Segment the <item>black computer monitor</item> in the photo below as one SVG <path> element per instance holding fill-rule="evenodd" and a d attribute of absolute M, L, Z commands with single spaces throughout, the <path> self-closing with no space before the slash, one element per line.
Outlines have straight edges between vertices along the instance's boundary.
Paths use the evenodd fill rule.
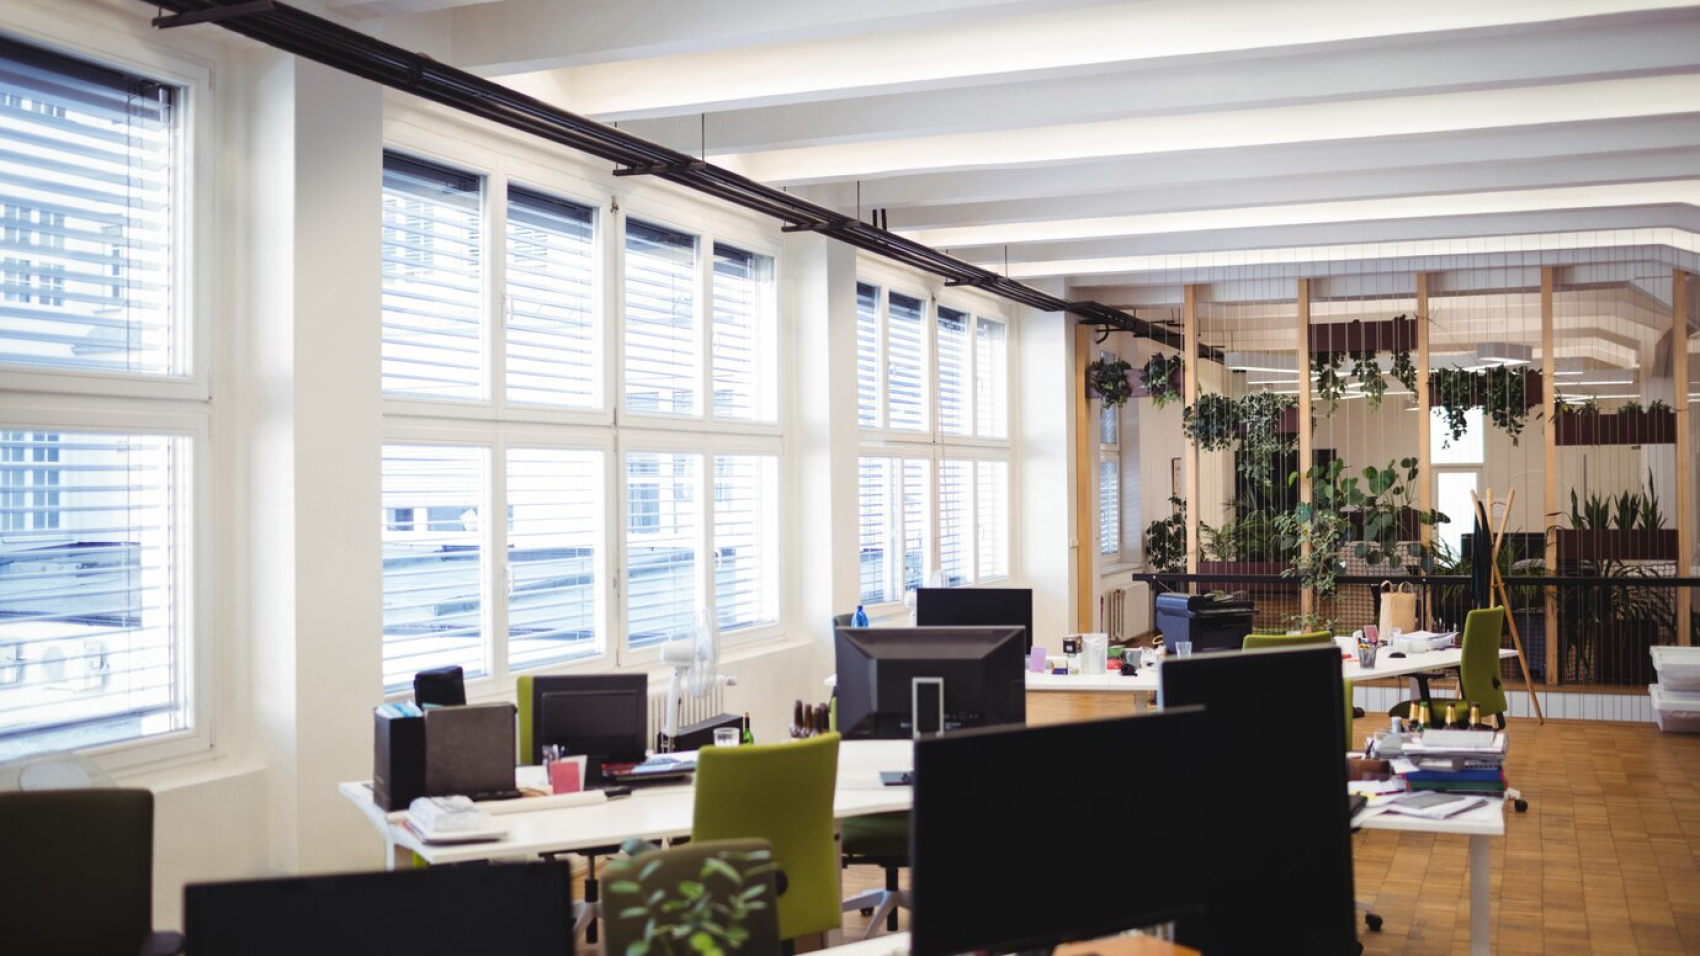
<path fill-rule="evenodd" d="M 389 952 L 421 956 L 463 956 L 470 953 L 505 953 L 528 956 L 566 956 L 572 952 L 574 932 L 570 864 L 564 861 L 420 869 L 339 875 L 193 884 L 184 889 L 185 949 L 197 956 L 358 956 Z"/>
<path fill-rule="evenodd" d="M 1023 629 L 1023 653 L 1030 652 L 1033 644 L 1032 627 L 1032 589 L 1018 588 L 921 588 L 916 591 L 916 622 L 917 626 L 958 627 L 1017 626 Z"/>
<path fill-rule="evenodd" d="M 1325 646 L 1170 659 L 1162 665 L 1160 698 L 1164 708 L 1204 704 L 1214 743 L 1190 772 L 1202 785 L 1210 822 L 1196 834 L 1195 846 L 1206 863 L 1208 919 L 1180 921 L 1178 941 L 1212 954 L 1265 953 L 1276 939 L 1283 951 L 1330 954 L 1351 952 L 1356 946 L 1345 746 L 1342 670 L 1337 648 Z"/>
<path fill-rule="evenodd" d="M 1205 900 L 1197 845 L 1204 827 L 1203 784 L 1195 769 L 1210 749 L 1202 708 L 1184 708 L 1156 714 L 1036 727 L 972 731 L 919 741 L 915 748 L 914 801 L 911 817 L 912 952 L 917 956 L 944 956 L 975 951 L 1022 952 L 1166 922 L 1199 912 Z M 1127 807 L 1130 794 L 1141 810 L 1103 819 L 1106 808 Z"/>
<path fill-rule="evenodd" d="M 1025 723 L 1025 657 L 1020 630 L 1014 627 L 921 627 L 913 628 L 841 628 L 836 631 L 837 695 L 837 727 L 846 738 L 902 739 L 964 728 Z M 943 721 L 938 720 L 942 698 Z"/>
<path fill-rule="evenodd" d="M 648 751 L 648 679 L 644 674 L 540 676 L 532 679 L 532 764 L 542 763 L 542 748 L 547 745 L 562 745 L 570 755 L 588 755 L 594 764 L 642 762 Z"/>

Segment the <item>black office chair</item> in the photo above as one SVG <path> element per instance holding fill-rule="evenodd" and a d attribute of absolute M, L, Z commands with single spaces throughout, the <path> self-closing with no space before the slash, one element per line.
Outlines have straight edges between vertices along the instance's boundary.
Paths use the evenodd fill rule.
<path fill-rule="evenodd" d="M 168 956 L 184 950 L 181 934 L 152 932 L 153 794 L 145 789 L 102 789 L 33 791 L 0 794 L 0 847 L 4 847 L 4 865 L 10 877 L 0 895 L 0 939 L 6 952 L 89 956 Z"/>

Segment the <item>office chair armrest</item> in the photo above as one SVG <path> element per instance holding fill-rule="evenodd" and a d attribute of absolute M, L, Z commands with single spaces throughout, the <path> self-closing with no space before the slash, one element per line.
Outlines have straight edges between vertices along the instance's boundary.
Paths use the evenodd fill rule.
<path fill-rule="evenodd" d="M 645 853 L 662 849 L 661 845 L 639 838 L 631 838 L 619 845 L 619 851 L 629 858 L 634 858 Z"/>
<path fill-rule="evenodd" d="M 143 940 L 137 956 L 178 956 L 184 952 L 184 938 L 181 933 L 171 932 L 150 932 Z"/>

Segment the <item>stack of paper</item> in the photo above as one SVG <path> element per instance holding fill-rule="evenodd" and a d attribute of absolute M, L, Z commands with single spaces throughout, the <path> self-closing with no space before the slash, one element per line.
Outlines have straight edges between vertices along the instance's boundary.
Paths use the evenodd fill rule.
<path fill-rule="evenodd" d="M 1412 790 L 1422 790 L 1490 794 L 1502 794 L 1506 788 L 1503 766 L 1506 754 L 1507 740 L 1506 735 L 1490 730 L 1430 730 L 1405 743 L 1401 755 L 1411 768 L 1404 772 L 1405 779 Z"/>

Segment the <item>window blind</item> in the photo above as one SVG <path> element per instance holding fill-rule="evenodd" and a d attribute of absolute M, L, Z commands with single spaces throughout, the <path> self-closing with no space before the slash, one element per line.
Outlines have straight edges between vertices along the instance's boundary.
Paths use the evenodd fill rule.
<path fill-rule="evenodd" d="M 1120 509 L 1119 464 L 1113 460 L 1100 461 L 1099 487 L 1099 554 L 1117 554 L 1120 550 Z"/>
<path fill-rule="evenodd" d="M 970 434 L 969 401 L 970 318 L 967 313 L 941 306 L 937 309 L 936 332 L 936 349 L 939 428 L 943 434 L 960 436 Z"/>
<path fill-rule="evenodd" d="M 965 460 L 945 459 L 938 466 L 939 561 L 945 587 L 953 587 L 973 583 L 972 514 L 974 489 L 973 462 Z"/>
<path fill-rule="evenodd" d="M 188 440 L 169 436 L 0 430 L 0 760 L 39 750 L 94 746 L 186 729 L 192 720 L 185 689 L 189 677 L 180 578 L 188 539 L 186 520 L 177 503 L 186 499 Z"/>
<path fill-rule="evenodd" d="M 975 398 L 976 433 L 980 438 L 1007 438 L 1007 328 L 1003 322 L 980 317 L 976 325 Z"/>
<path fill-rule="evenodd" d="M 698 539 L 696 489 L 700 455 L 645 452 L 627 454 L 627 512 L 625 592 L 629 646 L 639 648 L 690 635 L 699 603 L 696 576 Z"/>
<path fill-rule="evenodd" d="M 1100 443 L 1104 445 L 1118 445 L 1120 422 L 1119 416 L 1120 406 L 1106 404 L 1101 406 L 1099 423 L 1100 429 Z"/>
<path fill-rule="evenodd" d="M 178 89 L 0 38 L 0 362 L 51 368 L 87 369 L 153 375 L 180 375 L 189 371 L 175 294 L 179 276 L 174 257 L 178 239 L 172 226 L 178 217 Z"/>
<path fill-rule="evenodd" d="M 879 288 L 865 283 L 857 283 L 857 369 L 858 425 L 864 428 L 877 428 L 880 424 L 879 393 L 880 354 L 879 305 Z"/>
<path fill-rule="evenodd" d="M 891 576 L 888 570 L 894 560 L 893 527 L 901 522 L 892 505 L 893 497 L 891 490 L 894 460 L 887 458 L 866 457 L 859 459 L 858 510 L 860 603 L 873 604 L 894 600 Z"/>
<path fill-rule="evenodd" d="M 436 399 L 477 400 L 484 398 L 482 336 L 483 309 L 481 180 L 476 176 L 386 151 L 383 178 L 383 226 L 382 337 L 383 387 L 388 394 Z"/>
<path fill-rule="evenodd" d="M 924 314 L 925 302 L 893 291 L 888 299 L 887 344 L 887 427 L 896 430 L 923 431 L 927 428 L 925 372 L 926 360 Z"/>
<path fill-rule="evenodd" d="M 627 410 L 663 414 L 698 415 L 698 378 L 696 237 L 630 219 L 626 225 L 624 269 L 625 311 L 625 400 Z"/>
<path fill-rule="evenodd" d="M 715 455 L 714 464 L 713 544 L 716 617 L 718 628 L 728 630 L 770 623 L 777 621 L 777 457 L 769 455 Z"/>
<path fill-rule="evenodd" d="M 508 401 L 583 409 L 602 407 L 601 332 L 597 301 L 594 209 L 516 186 L 509 186 L 506 222 L 506 385 Z"/>
<path fill-rule="evenodd" d="M 977 581 L 984 581 L 1009 576 L 1009 510 L 1008 461 L 980 461 L 976 464 L 977 480 L 976 508 L 977 570 Z"/>
<path fill-rule="evenodd" d="M 603 500 L 603 455 L 598 451 L 554 448 L 509 448 L 506 455 L 508 652 L 509 670 L 517 670 L 594 654 L 603 649 L 599 639 Z"/>
<path fill-rule="evenodd" d="M 462 446 L 385 445 L 382 454 L 383 673 L 386 691 L 404 688 L 419 669 L 459 664 L 469 677 L 486 674 L 483 634 L 484 534 L 480 520 L 487 481 L 488 449 Z"/>
<path fill-rule="evenodd" d="M 714 386 L 714 416 L 719 419 L 770 422 L 776 419 L 774 396 L 774 335 L 767 305 L 772 278 L 772 259 L 718 243 L 714 245 L 712 370 Z"/>
<path fill-rule="evenodd" d="M 903 592 L 921 587 L 928 562 L 927 558 L 930 527 L 932 486 L 931 481 L 931 460 L 906 458 L 901 460 L 901 481 L 903 562 L 897 597 L 902 598 Z"/>

